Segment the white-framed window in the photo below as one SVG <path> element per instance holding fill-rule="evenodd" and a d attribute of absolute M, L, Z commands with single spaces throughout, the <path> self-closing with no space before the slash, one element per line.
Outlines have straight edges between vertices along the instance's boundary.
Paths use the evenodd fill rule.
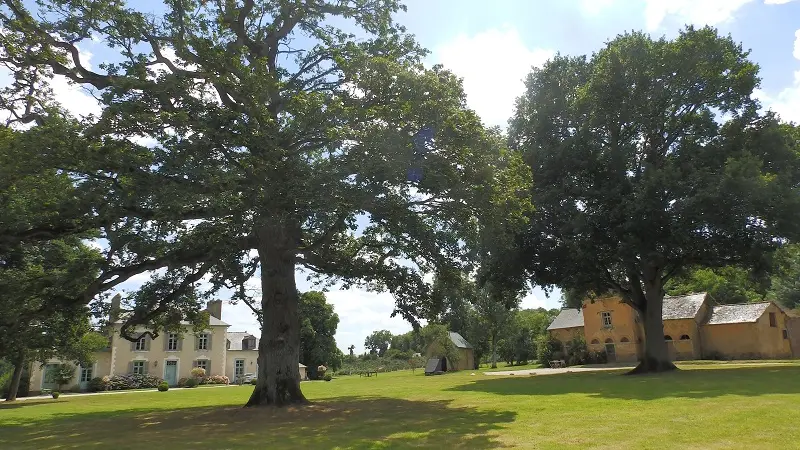
<path fill-rule="evenodd" d="M 602 311 L 601 314 L 602 326 L 605 328 L 609 328 L 613 325 L 612 324 L 611 312 L 607 311 Z"/>
<path fill-rule="evenodd" d="M 170 351 L 177 351 L 178 349 L 178 343 L 179 337 L 177 333 L 169 333 L 168 336 L 167 350 Z"/>
<path fill-rule="evenodd" d="M 145 336 L 141 336 L 135 341 L 134 348 L 135 351 L 146 351 L 146 346 L 147 342 L 146 341 L 147 337 Z"/>
<path fill-rule="evenodd" d="M 245 361 L 244 359 L 236 359 L 234 365 L 234 378 L 238 380 L 238 379 L 244 375 Z"/>
<path fill-rule="evenodd" d="M 195 361 L 195 367 L 204 369 L 207 374 L 209 369 L 208 366 L 208 360 L 202 359 Z"/>
<path fill-rule="evenodd" d="M 81 367 L 80 378 L 79 382 L 80 381 L 81 383 L 88 382 L 93 378 L 93 367 L 89 366 L 91 367 Z"/>
<path fill-rule="evenodd" d="M 202 333 L 198 335 L 198 350 L 208 350 L 208 345 L 209 335 L 206 333 Z"/>
<path fill-rule="evenodd" d="M 133 361 L 132 365 L 133 373 L 134 374 L 145 374 L 145 367 L 146 361 Z"/>

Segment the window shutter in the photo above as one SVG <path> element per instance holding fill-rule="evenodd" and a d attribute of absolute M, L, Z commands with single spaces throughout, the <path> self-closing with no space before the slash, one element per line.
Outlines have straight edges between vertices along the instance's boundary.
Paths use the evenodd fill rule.
<path fill-rule="evenodd" d="M 206 363 L 206 374 L 207 376 L 211 376 L 212 374 L 211 368 L 212 368 L 211 364 L 211 360 L 206 360 L 205 365 Z"/>
<path fill-rule="evenodd" d="M 184 337 L 178 337 L 177 346 L 177 350 L 180 351 L 182 350 L 182 343 L 184 339 L 182 338 Z"/>
<path fill-rule="evenodd" d="M 151 336 L 147 335 L 146 337 L 145 335 L 144 347 L 146 351 L 149 351 L 150 349 L 150 344 L 152 339 Z"/>
<path fill-rule="evenodd" d="M 196 334 L 195 337 L 195 343 L 194 348 L 196 351 L 199 350 L 200 334 Z"/>
<path fill-rule="evenodd" d="M 212 341 L 213 333 L 206 333 L 206 347 L 209 352 L 212 348 Z"/>
<path fill-rule="evenodd" d="M 198 361 L 196 360 L 194 360 L 192 364 L 193 369 L 194 368 L 198 367 Z"/>
<path fill-rule="evenodd" d="M 128 365 L 128 374 L 132 374 L 133 372 L 133 363 L 131 360 Z"/>
<path fill-rule="evenodd" d="M 149 372 L 149 361 L 145 361 L 143 365 L 144 373 L 144 374 L 148 374 Z"/>

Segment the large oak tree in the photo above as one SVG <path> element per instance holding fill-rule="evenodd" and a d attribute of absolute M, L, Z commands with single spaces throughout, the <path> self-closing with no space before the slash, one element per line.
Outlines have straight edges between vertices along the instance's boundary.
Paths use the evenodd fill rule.
<path fill-rule="evenodd" d="M 18 98 L 32 98 L 54 73 L 90 89 L 101 103 L 102 113 L 81 122 L 86 149 L 59 168 L 83 185 L 103 185 L 107 199 L 96 207 L 98 215 L 111 218 L 100 224 L 107 266 L 92 288 L 96 292 L 114 287 L 139 271 L 157 271 L 123 326 L 123 335 L 130 339 L 133 326 L 165 323 L 160 317 L 174 317 L 182 297 L 204 278 L 216 288 L 229 287 L 263 317 L 258 383 L 247 405 L 281 405 L 306 402 L 300 389 L 298 365 L 300 323 L 295 275 L 298 268 L 331 279 L 394 292 L 397 312 L 411 321 L 426 308 L 428 295 L 424 275 L 443 267 L 464 265 L 481 230 L 476 222 L 489 205 L 513 200 L 497 183 L 516 185 L 515 176 L 497 175 L 507 167 L 519 167 L 501 156 L 496 136 L 486 132 L 475 114 L 466 108 L 460 80 L 443 68 L 423 66 L 424 51 L 391 17 L 403 7 L 394 0 L 167 0 L 158 13 L 144 13 L 117 0 L 41 1 L 33 11 L 19 0 L 4 0 L 0 13 L 2 62 L 13 70 Z M 95 69 L 82 60 L 79 46 L 94 39 L 116 55 Z M 27 102 L 15 115 L 21 122 L 42 123 L 41 102 Z M 261 298 L 254 297 L 245 282 L 260 274 Z"/>
<path fill-rule="evenodd" d="M 577 292 L 615 292 L 642 315 L 646 337 L 644 356 L 636 371 L 673 370 L 666 348 L 661 317 L 665 283 L 687 267 L 756 266 L 767 252 L 796 235 L 800 217 L 798 143 L 771 114 L 758 114 L 758 105 L 751 95 L 758 84 L 758 68 L 738 44 L 710 28 L 686 28 L 675 39 L 653 39 L 639 32 L 619 36 L 590 58 L 558 56 L 530 74 L 510 126 L 512 146 L 524 153 L 534 175 L 532 198 L 535 207 L 528 232 L 521 239 L 522 252 L 513 265 L 526 270 L 538 284 L 561 286 Z"/>

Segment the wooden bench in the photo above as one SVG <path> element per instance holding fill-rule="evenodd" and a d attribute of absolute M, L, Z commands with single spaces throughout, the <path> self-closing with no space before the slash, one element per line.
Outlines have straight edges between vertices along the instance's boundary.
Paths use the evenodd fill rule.
<path fill-rule="evenodd" d="M 376 377 L 378 373 L 377 371 L 361 371 L 359 375 L 363 377 L 363 376 L 370 377 L 373 373 Z"/>
<path fill-rule="evenodd" d="M 565 368 L 566 364 L 565 360 L 554 360 L 550 361 L 550 367 L 554 369 L 559 368 Z"/>

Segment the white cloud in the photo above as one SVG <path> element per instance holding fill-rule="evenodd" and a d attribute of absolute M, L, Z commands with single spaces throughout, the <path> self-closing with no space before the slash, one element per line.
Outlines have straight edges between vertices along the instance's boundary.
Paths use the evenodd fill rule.
<path fill-rule="evenodd" d="M 594 16 L 599 14 L 613 6 L 616 0 L 581 0 L 580 5 L 581 12 L 587 15 Z"/>
<path fill-rule="evenodd" d="M 794 72 L 794 81 L 793 85 L 782 90 L 776 96 L 771 96 L 760 90 L 754 91 L 754 97 L 758 98 L 764 106 L 778 114 L 782 120 L 800 123 L 800 70 Z"/>
<path fill-rule="evenodd" d="M 797 29 L 795 33 L 795 38 L 793 50 L 793 54 L 794 58 L 800 60 L 800 29 Z"/>
<path fill-rule="evenodd" d="M 348 353 L 347 349 L 351 344 L 355 346 L 355 353 L 359 354 L 364 352 L 363 344 L 366 337 L 374 331 L 385 329 L 395 334 L 400 334 L 410 331 L 412 327 L 408 322 L 398 316 L 394 318 L 390 317 L 395 305 L 393 297 L 388 293 L 374 293 L 355 289 L 330 291 L 326 293 L 327 301 L 332 304 L 340 320 L 335 338 L 338 346 L 344 353 Z M 226 303 L 223 307 L 222 320 L 231 325 L 229 331 L 247 331 L 253 333 L 260 333 L 260 328 L 251 310 L 243 302 L 235 305 Z"/>
<path fill-rule="evenodd" d="M 595 16 L 609 9 L 616 8 L 621 12 L 632 8 L 644 6 L 644 16 L 646 29 L 650 31 L 658 30 L 667 19 L 681 24 L 686 23 L 699 26 L 710 25 L 714 26 L 731 20 L 740 8 L 755 0 L 641 0 L 637 2 L 617 0 L 581 0 L 580 5 L 581 13 L 587 16 Z M 795 0 L 764 0 L 763 3 L 769 5 L 778 5 L 788 3 Z"/>
<path fill-rule="evenodd" d="M 796 70 L 794 74 L 793 84 L 782 90 L 776 95 L 772 96 L 761 90 L 754 91 L 754 97 L 760 100 L 763 105 L 768 108 L 779 114 L 782 120 L 800 123 L 800 70 Z M 794 59 L 800 60 L 800 28 L 795 33 L 795 38 L 793 52 Z"/>
<path fill-rule="evenodd" d="M 90 114 L 99 115 L 102 109 L 98 101 L 87 92 L 83 86 L 70 82 L 66 77 L 59 75 L 55 75 L 50 84 L 55 100 L 62 106 L 74 115 L 78 117 L 86 116 Z M 85 68 L 91 70 L 92 66 L 91 61 L 92 53 L 79 49 L 80 61 Z"/>
<path fill-rule="evenodd" d="M 657 30 L 667 17 L 672 17 L 679 21 L 701 26 L 719 24 L 731 20 L 738 9 L 753 0 L 646 0 L 645 15 L 646 29 L 651 30 Z"/>
<path fill-rule="evenodd" d="M 523 93 L 524 87 L 523 80 L 533 66 L 539 66 L 554 55 L 554 51 L 538 48 L 528 49 L 516 29 L 506 27 L 502 29 L 490 29 L 472 36 L 460 35 L 436 49 L 431 57 L 434 62 L 440 63 L 463 79 L 468 105 L 480 115 L 485 124 L 492 126 L 497 125 L 504 126 L 512 114 L 515 98 Z"/>
<path fill-rule="evenodd" d="M 556 306 L 557 300 L 555 295 L 552 294 L 550 298 L 546 298 L 544 291 L 539 288 L 538 287 L 521 299 L 520 309 L 552 308 Z M 560 294 L 556 297 L 560 298 Z"/>

